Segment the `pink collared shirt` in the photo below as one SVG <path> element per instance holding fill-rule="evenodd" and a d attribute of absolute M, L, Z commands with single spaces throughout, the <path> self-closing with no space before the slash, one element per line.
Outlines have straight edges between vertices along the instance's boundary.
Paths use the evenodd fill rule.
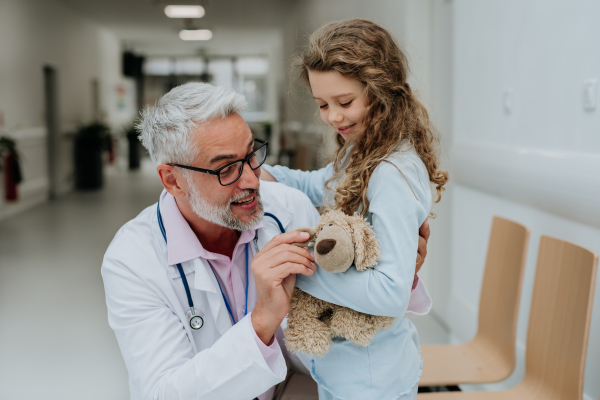
<path fill-rule="evenodd" d="M 210 252 L 204 249 L 197 237 L 181 213 L 173 196 L 166 192 L 161 199 L 161 211 L 167 237 L 167 249 L 168 265 L 174 265 L 198 258 L 202 258 L 208 260 L 216 276 L 222 291 L 231 307 L 235 319 L 232 323 L 239 321 L 245 316 L 246 296 L 247 294 L 248 314 L 254 309 L 257 299 L 256 289 L 250 265 L 256 251 L 254 240 L 257 230 L 263 226 L 262 224 L 241 233 L 231 259 L 224 255 Z M 253 328 L 252 330 L 256 343 L 268 366 L 273 370 L 278 348 L 277 338 L 273 337 L 269 346 L 265 345 L 259 338 Z M 259 397 L 260 400 L 271 399 L 274 392 L 274 387 Z M 248 259 L 246 259 L 246 243 L 248 247 Z M 249 290 L 246 295 L 246 282 Z M 248 262 L 248 275 L 246 268 Z"/>

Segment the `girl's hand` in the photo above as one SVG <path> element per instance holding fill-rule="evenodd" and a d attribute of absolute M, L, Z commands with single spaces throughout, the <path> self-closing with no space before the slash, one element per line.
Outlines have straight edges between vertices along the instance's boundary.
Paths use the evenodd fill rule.
<path fill-rule="evenodd" d="M 430 229 L 428 221 L 426 219 L 419 229 L 418 252 L 415 271 L 415 278 L 424 262 L 425 258 L 427 254 L 427 245 L 430 234 Z"/>

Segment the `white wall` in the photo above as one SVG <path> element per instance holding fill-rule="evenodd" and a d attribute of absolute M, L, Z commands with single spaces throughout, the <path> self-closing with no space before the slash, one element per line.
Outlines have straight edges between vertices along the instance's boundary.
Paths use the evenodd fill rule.
<path fill-rule="evenodd" d="M 585 79 L 600 78 L 600 55 L 598 48 L 600 4 L 596 1 L 563 2 L 558 0 L 498 1 L 454 0 L 452 6 L 452 129 L 453 139 L 449 156 L 452 162 L 451 231 L 445 241 L 451 248 L 449 290 L 441 305 L 446 307 L 438 313 L 450 328 L 455 342 L 470 340 L 476 331 L 478 304 L 486 250 L 492 216 L 498 215 L 521 222 L 532 229 L 524 282 L 518 329 L 518 368 L 510 379 L 500 384 L 484 387 L 488 389 L 508 388 L 517 384 L 523 377 L 527 321 L 539 241 L 542 234 L 569 240 L 600 254 L 600 180 L 596 172 L 600 167 L 600 111 L 584 111 L 582 100 L 582 86 Z M 600 393 L 600 297 L 597 292 L 593 312 L 585 381 L 586 399 L 599 399 Z M 511 113 L 504 110 L 503 97 L 506 90 L 514 92 L 514 105 Z"/>
<path fill-rule="evenodd" d="M 108 123 L 116 127 L 130 120 L 136 112 L 133 88 L 130 82 L 121 76 L 120 42 L 111 32 L 77 14 L 62 3 L 54 0 L 2 0 L 0 4 L 0 95 L 0 111 L 4 115 L 5 123 L 4 129 L 16 138 L 23 157 L 24 182 L 19 186 L 20 202 L 8 204 L 0 199 L 0 220 L 48 199 L 48 181 L 43 76 L 42 69 L 45 65 L 53 66 L 58 71 L 59 121 L 60 140 L 58 165 L 59 173 L 59 192 L 64 193 L 72 188 L 73 169 L 72 154 L 72 138 L 66 135 L 74 130 L 78 124 L 89 122 L 92 118 L 92 79 L 98 79 L 101 90 L 101 107 Z M 126 91 L 126 108 L 117 108 L 117 96 L 115 87 L 120 83 Z"/>

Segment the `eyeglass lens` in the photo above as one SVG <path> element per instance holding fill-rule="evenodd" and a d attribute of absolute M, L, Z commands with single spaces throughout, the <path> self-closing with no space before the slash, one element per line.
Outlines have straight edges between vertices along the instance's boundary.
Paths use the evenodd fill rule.
<path fill-rule="evenodd" d="M 235 163 L 228 166 L 220 171 L 219 176 L 220 183 L 223 185 L 227 185 L 233 183 L 241 176 L 243 164 L 243 161 L 239 161 Z M 266 158 L 266 154 L 267 146 L 263 145 L 263 146 L 253 152 L 251 156 L 249 157 L 248 162 L 252 170 L 255 170 L 261 166 L 264 162 Z"/>

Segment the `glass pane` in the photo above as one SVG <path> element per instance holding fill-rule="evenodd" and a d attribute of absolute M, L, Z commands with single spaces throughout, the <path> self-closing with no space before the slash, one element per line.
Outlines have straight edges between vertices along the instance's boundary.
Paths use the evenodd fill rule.
<path fill-rule="evenodd" d="M 222 185 L 226 185 L 236 180 L 240 175 L 240 170 L 242 165 L 242 161 L 235 163 L 220 171 L 220 179 Z"/>

